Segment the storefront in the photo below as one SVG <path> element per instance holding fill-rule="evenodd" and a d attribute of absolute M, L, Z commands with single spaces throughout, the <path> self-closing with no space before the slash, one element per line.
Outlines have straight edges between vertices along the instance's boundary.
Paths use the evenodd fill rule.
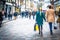
<path fill-rule="evenodd" d="M 0 10 L 2 10 L 3 6 L 3 4 L 2 6 L 3 2 L 0 2 Z"/>
<path fill-rule="evenodd" d="M 9 12 L 10 11 L 9 8 L 11 8 L 11 13 L 18 12 L 19 12 L 19 7 L 20 3 L 18 2 L 21 0 L 6 0 L 6 10 L 8 14 Z M 8 9 L 9 11 L 7 11 Z"/>
<path fill-rule="evenodd" d="M 60 5 L 58 5 L 57 7 L 56 5 L 56 10 L 59 11 Z"/>
<path fill-rule="evenodd" d="M 60 5 L 60 1 L 58 1 L 54 3 L 55 10 L 58 11 L 59 11 Z"/>
<path fill-rule="evenodd" d="M 5 6 L 5 0 L 0 0 L 0 9 L 1 11 L 3 7 L 4 10 Z"/>

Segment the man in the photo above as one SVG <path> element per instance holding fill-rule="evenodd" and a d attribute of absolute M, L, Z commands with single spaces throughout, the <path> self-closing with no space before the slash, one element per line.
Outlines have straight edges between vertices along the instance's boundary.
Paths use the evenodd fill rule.
<path fill-rule="evenodd" d="M 55 15 L 53 7 L 50 5 L 48 11 L 47 9 L 46 14 L 47 22 L 49 23 L 50 31 L 51 36 L 53 34 L 52 29 L 52 23 L 55 22 Z"/>

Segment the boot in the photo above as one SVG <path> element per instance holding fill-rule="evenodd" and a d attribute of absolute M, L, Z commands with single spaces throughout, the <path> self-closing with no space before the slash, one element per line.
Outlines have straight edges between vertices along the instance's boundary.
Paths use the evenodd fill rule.
<path fill-rule="evenodd" d="M 50 32 L 51 35 L 53 35 L 52 29 Z"/>

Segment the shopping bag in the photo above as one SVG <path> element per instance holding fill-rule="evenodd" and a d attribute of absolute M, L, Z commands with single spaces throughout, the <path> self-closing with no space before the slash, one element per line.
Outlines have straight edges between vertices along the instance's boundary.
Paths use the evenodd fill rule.
<path fill-rule="evenodd" d="M 54 25 L 54 29 L 57 29 L 56 25 L 55 27 Z"/>
<path fill-rule="evenodd" d="M 54 29 L 57 29 L 57 22 L 54 22 Z"/>
<path fill-rule="evenodd" d="M 36 31 L 38 31 L 38 25 L 36 23 Z"/>
<path fill-rule="evenodd" d="M 34 31 L 38 31 L 39 30 L 38 25 L 39 24 L 35 24 L 34 29 Z"/>

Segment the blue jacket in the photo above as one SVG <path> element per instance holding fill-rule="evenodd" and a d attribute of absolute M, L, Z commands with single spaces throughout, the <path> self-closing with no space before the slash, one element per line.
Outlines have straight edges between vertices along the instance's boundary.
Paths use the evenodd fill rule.
<path fill-rule="evenodd" d="M 36 22 L 38 25 L 42 25 L 43 23 L 43 18 L 45 21 L 45 13 L 41 12 L 41 16 L 40 13 L 40 11 L 37 11 L 36 16 Z"/>
<path fill-rule="evenodd" d="M 16 12 L 15 11 L 14 16 L 17 16 L 18 13 Z"/>

